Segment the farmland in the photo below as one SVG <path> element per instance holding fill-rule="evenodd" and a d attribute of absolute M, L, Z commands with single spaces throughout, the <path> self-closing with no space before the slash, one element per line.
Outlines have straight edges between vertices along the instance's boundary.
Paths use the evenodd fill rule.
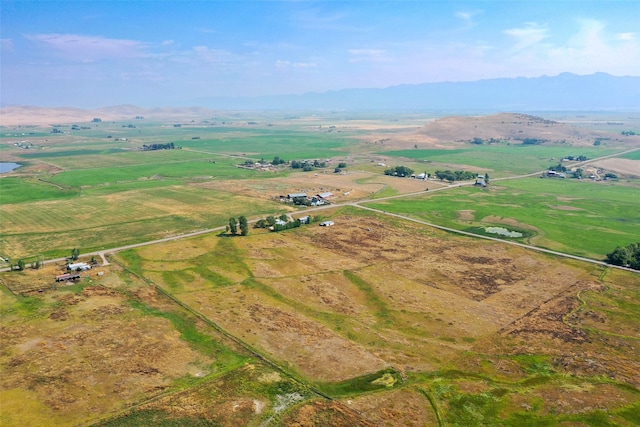
<path fill-rule="evenodd" d="M 638 189 L 632 186 L 618 185 L 585 186 L 579 181 L 568 182 L 550 179 L 529 178 L 516 180 L 495 181 L 487 191 L 479 191 L 475 188 L 459 188 L 449 192 L 436 193 L 415 198 L 406 198 L 367 204 L 369 206 L 395 213 L 409 214 L 420 219 L 461 230 L 481 232 L 478 228 L 490 226 L 504 226 L 524 234 L 521 240 L 534 245 L 577 255 L 600 259 L 613 247 L 621 245 L 626 241 L 640 241 L 640 200 L 636 197 Z"/>
<path fill-rule="evenodd" d="M 69 256 L 71 248 L 106 252 L 110 263 L 82 273 L 77 282 L 52 286 L 54 277 L 64 271 L 64 262 L 47 263 L 41 268 L 1 273 L 1 424 L 131 426 L 141 425 L 636 425 L 640 399 L 639 278 L 635 273 L 537 252 L 522 247 L 444 232 L 410 219 L 489 236 L 484 228 L 498 225 L 523 235 L 505 239 L 601 261 L 613 248 L 640 241 L 640 182 L 634 174 L 617 171 L 615 180 L 540 178 L 540 171 L 560 162 L 570 168 L 579 167 L 566 156 L 611 157 L 634 170 L 640 139 L 588 122 L 571 134 L 564 125 L 555 142 L 525 146 L 513 140 L 477 145 L 461 139 L 484 119 L 493 133 L 506 118 L 454 119 L 459 129 L 443 136 L 425 134 L 434 118 L 368 116 L 364 113 L 347 118 L 328 113 L 324 116 L 216 115 L 85 123 L 89 129 L 73 130 L 64 123 L 54 135 L 48 126 L 23 127 L 1 129 L 2 158 L 24 166 L 1 178 L 0 256 L 29 260 Z M 316 223 L 277 233 L 252 228 L 248 236 L 231 236 L 223 231 L 231 215 L 255 219 L 282 214 L 334 220 L 333 227 L 318 227 Z M 383 170 L 396 164 L 431 173 L 439 169 L 464 170 L 490 176 L 488 185 L 385 176 Z M 270 160 L 277 156 L 287 160 L 319 159 L 327 164 L 304 173 L 284 165 L 263 170 L 237 167 L 246 161 Z M 279 200 L 283 194 L 332 192 L 331 204 L 309 212 Z M 176 240 L 117 251 L 112 248 L 168 237 Z M 171 143 L 180 148 L 144 152 L 141 145 Z M 614 170 L 584 164 L 600 176 Z M 214 230 L 196 237 L 180 238 L 185 232 Z M 34 143 L 30 148 L 15 146 L 16 138 Z"/>

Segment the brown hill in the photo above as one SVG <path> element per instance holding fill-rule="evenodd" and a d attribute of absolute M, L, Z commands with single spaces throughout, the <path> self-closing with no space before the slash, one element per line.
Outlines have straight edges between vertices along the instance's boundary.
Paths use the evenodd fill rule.
<path fill-rule="evenodd" d="M 429 123 L 415 132 L 416 136 L 422 136 L 432 140 L 443 142 L 462 141 L 466 142 L 479 138 L 485 141 L 492 139 L 522 141 L 526 139 L 537 139 L 549 143 L 564 141 L 571 143 L 585 143 L 592 144 L 595 138 L 602 136 L 590 130 L 583 129 L 564 123 L 554 121 L 530 115 L 514 113 L 502 113 L 488 116 L 454 116 L 442 118 Z"/>
<path fill-rule="evenodd" d="M 130 105 L 121 105 L 88 110 L 70 107 L 56 107 L 52 108 L 32 106 L 8 106 L 0 109 L 0 124 L 4 126 L 65 124 L 89 122 L 98 117 L 104 121 L 134 120 L 137 115 L 148 119 L 181 121 L 212 117 L 216 113 L 212 110 L 200 107 L 168 108 L 146 108 Z"/>

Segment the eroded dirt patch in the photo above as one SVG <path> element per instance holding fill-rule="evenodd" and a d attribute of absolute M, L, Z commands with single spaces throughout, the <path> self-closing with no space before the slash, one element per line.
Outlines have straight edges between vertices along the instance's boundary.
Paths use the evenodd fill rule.
<path fill-rule="evenodd" d="M 372 427 L 377 425 L 359 414 L 345 405 L 335 401 L 316 401 L 297 408 L 283 418 L 282 425 L 290 427 L 309 427 L 324 426 L 351 427 L 355 426 Z"/>
<path fill-rule="evenodd" d="M 367 419 L 377 425 L 392 425 L 415 426 L 437 425 L 437 420 L 426 399 L 417 393 L 407 390 L 402 390 L 386 393 L 377 393 L 343 401 L 345 405 L 365 415 Z"/>

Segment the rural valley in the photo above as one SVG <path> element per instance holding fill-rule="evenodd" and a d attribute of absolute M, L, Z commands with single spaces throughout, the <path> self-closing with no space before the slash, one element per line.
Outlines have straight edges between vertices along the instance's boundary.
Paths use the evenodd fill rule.
<path fill-rule="evenodd" d="M 640 116 L 636 113 L 515 113 L 452 115 L 388 112 L 225 112 L 196 108 L 149 109 L 123 105 L 99 110 L 4 106 L 0 131 L 1 162 L 20 166 L 0 175 L 1 347 L 0 403 L 2 425 L 117 426 L 242 425 L 265 426 L 468 426 L 477 425 L 637 426 L 640 409 L 640 275 L 632 262 L 614 257 L 640 241 Z"/>

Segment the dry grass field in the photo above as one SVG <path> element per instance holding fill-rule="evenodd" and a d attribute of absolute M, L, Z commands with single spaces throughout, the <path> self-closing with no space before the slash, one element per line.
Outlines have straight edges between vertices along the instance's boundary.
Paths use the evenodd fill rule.
<path fill-rule="evenodd" d="M 128 287 L 129 297 L 120 289 L 125 284 L 112 267 L 101 269 L 103 276 L 91 275 L 92 279 L 83 279 L 84 286 L 59 284 L 57 290 L 49 290 L 29 297 L 19 297 L 17 303 L 4 291 L 2 295 L 2 323 L 1 327 L 2 349 L 0 357 L 3 373 L 0 380 L 1 422 L 5 426 L 70 425 L 87 424 L 124 409 L 142 398 L 159 394 L 179 378 L 186 376 L 199 377 L 209 374 L 212 359 L 194 350 L 184 341 L 169 320 L 143 314 L 128 303 L 128 298 L 141 298 L 149 293 L 146 287 Z M 49 284 L 53 281 L 47 270 L 41 270 L 39 279 L 46 277 Z M 11 277 L 2 280 L 12 282 Z M 9 287 L 15 284 L 5 283 Z"/>
<path fill-rule="evenodd" d="M 122 260 L 148 281 L 142 281 L 113 265 L 90 272 L 79 285 L 65 286 L 20 298 L 3 292 L 2 367 L 3 420 L 38 426 L 45 418 L 57 425 L 87 424 L 123 410 L 122 415 L 100 425 L 143 425 L 207 420 L 225 425 L 275 424 L 280 425 L 431 425 L 438 422 L 455 423 L 469 415 L 465 401 L 480 396 L 506 419 L 528 407 L 537 409 L 531 415 L 587 416 L 596 408 L 614 413 L 619 426 L 626 424 L 625 408 L 639 401 L 640 357 L 638 346 L 637 276 L 561 260 L 506 245 L 462 238 L 350 208 L 327 213 L 336 225 L 322 228 L 314 224 L 280 234 L 256 230 L 246 237 L 203 236 L 123 252 Z M 170 318 L 150 314 L 178 310 L 177 301 L 281 367 L 281 372 L 259 362 L 241 363 L 230 371 L 217 364 L 215 356 L 189 344 Z M 335 402 L 320 398 L 302 384 L 316 385 L 331 392 L 338 383 L 391 368 L 404 379 L 378 377 L 385 386 L 375 394 L 353 392 Z M 51 281 L 56 270 L 41 270 L 3 277 L 4 286 L 20 288 L 20 281 Z M 221 342 L 226 340 L 203 322 L 199 332 Z M 174 301 L 159 294 L 149 282 L 171 295 Z M 196 384 L 178 391 L 176 381 Z M 289 373 L 302 380 L 288 380 Z"/>
<path fill-rule="evenodd" d="M 604 375 L 637 386 L 640 382 L 637 350 L 612 364 L 609 356 L 603 357 L 603 338 L 596 339 L 576 325 L 596 314 L 584 315 L 580 295 L 603 293 L 612 284 L 599 279 L 599 270 L 556 260 L 521 249 L 442 235 L 406 224 L 394 224 L 376 217 L 343 214 L 335 217 L 336 227 L 308 227 L 294 233 L 253 235 L 249 238 L 221 239 L 207 258 L 202 253 L 189 260 L 180 255 L 172 272 L 154 267 L 153 260 L 174 259 L 175 244 L 166 253 L 161 246 L 138 251 L 145 274 L 180 300 L 251 345 L 313 381 L 339 381 L 390 365 L 404 372 L 422 372 L 442 369 L 480 349 L 498 358 L 521 352 L 537 354 L 582 354 L 581 361 L 573 360 L 565 368 L 584 375 L 584 359 L 592 360 L 589 375 Z M 607 345 L 621 346 L 619 351 L 633 342 L 637 331 L 629 330 L 615 342 L 607 341 Z M 206 260 L 233 254 L 226 263 L 234 273 L 229 274 Z M 515 346 L 504 354 L 493 354 L 495 346 Z M 517 378 L 527 374 L 520 369 L 509 374 Z M 205 277 L 213 273 L 218 278 L 214 284 Z M 637 277 L 629 276 L 627 284 L 637 283 Z M 211 247 L 209 238 L 198 246 Z M 612 316 L 602 323 L 617 322 Z"/>

